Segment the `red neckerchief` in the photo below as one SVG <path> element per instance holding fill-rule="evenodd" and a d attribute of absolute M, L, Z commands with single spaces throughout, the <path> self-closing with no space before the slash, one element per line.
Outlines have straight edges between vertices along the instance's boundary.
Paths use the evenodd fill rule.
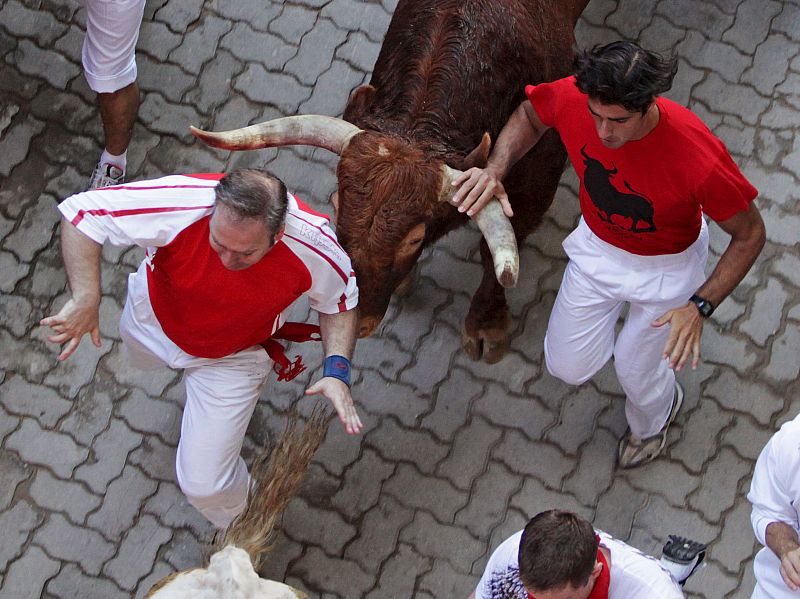
<path fill-rule="evenodd" d="M 602 565 L 602 569 L 590 594 L 587 599 L 608 599 L 609 588 L 610 584 L 610 569 L 607 561 L 604 555 L 598 546 L 597 555 L 597 561 Z M 534 595 L 528 592 L 528 599 L 535 599 Z"/>
<path fill-rule="evenodd" d="M 286 357 L 285 349 L 276 339 L 295 342 L 320 341 L 321 339 L 319 326 L 309 324 L 293 322 L 287 322 L 268 339 L 261 344 L 274 363 L 273 368 L 277 375 L 277 381 L 290 381 L 306 369 L 302 362 L 302 356 L 296 355 L 293 362 Z"/>

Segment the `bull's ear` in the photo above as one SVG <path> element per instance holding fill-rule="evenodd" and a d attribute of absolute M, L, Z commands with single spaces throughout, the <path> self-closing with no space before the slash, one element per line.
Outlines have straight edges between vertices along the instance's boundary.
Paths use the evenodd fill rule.
<path fill-rule="evenodd" d="M 395 259 L 409 257 L 419 250 L 425 238 L 426 228 L 425 223 L 419 223 L 411 229 L 399 244 L 396 252 Z"/>
<path fill-rule="evenodd" d="M 466 170 L 473 167 L 483 168 L 486 166 L 492 145 L 491 138 L 488 132 L 485 132 L 480 142 L 465 158 L 461 170 Z"/>
<path fill-rule="evenodd" d="M 372 85 L 366 84 L 360 86 L 351 92 L 343 115 L 343 119 L 353 123 L 353 118 L 360 116 L 367 112 L 371 105 L 376 89 Z"/>

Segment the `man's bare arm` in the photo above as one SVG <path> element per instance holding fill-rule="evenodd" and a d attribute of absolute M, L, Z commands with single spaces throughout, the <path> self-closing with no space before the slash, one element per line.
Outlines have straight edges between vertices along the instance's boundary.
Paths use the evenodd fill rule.
<path fill-rule="evenodd" d="M 99 348 L 101 344 L 99 325 L 99 308 L 101 295 L 100 280 L 100 261 L 102 246 L 85 235 L 69 222 L 62 219 L 61 226 L 61 243 L 62 255 L 71 291 L 71 298 L 57 314 L 41 319 L 40 324 L 51 328 L 55 333 L 47 337 L 49 341 L 60 344 L 66 343 L 58 359 L 62 361 L 70 357 L 77 348 L 84 334 L 89 333 L 93 342 Z"/>
<path fill-rule="evenodd" d="M 800 587 L 800 545 L 796 531 L 788 524 L 781 522 L 771 522 L 766 529 L 766 544 L 780 560 L 780 573 L 785 583 L 790 590 L 795 591 Z"/>
<path fill-rule="evenodd" d="M 357 334 L 358 317 L 356 308 L 344 312 L 333 314 L 319 313 L 319 321 L 324 353 L 326 357 L 336 355 L 351 359 L 355 345 Z M 354 405 L 349 387 L 341 380 L 331 377 L 324 377 L 307 389 L 306 394 L 322 394 L 331 401 L 348 434 L 358 434 L 363 426 L 357 413 Z"/>
<path fill-rule="evenodd" d="M 763 248 L 766 238 L 764 223 L 756 206 L 751 202 L 749 208 L 718 224 L 731 238 L 730 242 L 711 275 L 696 293 L 717 306 L 727 297 L 744 278 Z M 681 370 L 691 354 L 692 358 L 691 366 L 696 369 L 700 358 L 700 339 L 702 332 L 703 320 L 695 304 L 690 302 L 680 308 L 668 312 L 654 322 L 653 326 L 661 326 L 669 322 L 671 326 L 670 334 L 664 349 L 664 357 L 669 359 L 670 368 Z"/>
<path fill-rule="evenodd" d="M 507 216 L 512 217 L 513 213 L 507 195 L 501 182 L 510 170 L 539 140 L 548 128 L 541 121 L 529 101 L 525 100 L 512 114 L 497 139 L 485 168 L 471 168 L 453 181 L 453 186 L 460 186 L 451 201 L 455 205 L 459 205 L 459 211 L 464 212 L 471 216 L 481 210 L 493 197 L 498 197 Z"/>

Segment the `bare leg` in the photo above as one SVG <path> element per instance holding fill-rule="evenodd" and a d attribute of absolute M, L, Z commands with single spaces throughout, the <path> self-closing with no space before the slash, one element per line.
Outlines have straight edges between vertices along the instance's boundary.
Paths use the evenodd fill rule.
<path fill-rule="evenodd" d="M 139 102 L 139 88 L 137 83 L 133 82 L 127 86 L 113 93 L 98 93 L 98 99 L 105 137 L 105 148 L 110 154 L 119 155 L 123 154 L 127 148 L 132 136 L 132 130 L 138 112 Z"/>

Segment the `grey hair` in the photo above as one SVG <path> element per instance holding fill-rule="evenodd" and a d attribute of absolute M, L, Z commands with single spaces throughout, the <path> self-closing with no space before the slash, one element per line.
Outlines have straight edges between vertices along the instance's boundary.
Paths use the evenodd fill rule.
<path fill-rule="evenodd" d="M 241 219 L 259 219 L 263 221 L 270 233 L 274 236 L 283 226 L 288 206 L 288 195 L 285 184 L 279 179 L 265 172 L 253 169 L 237 169 L 225 175 L 219 182 L 216 188 L 216 203 L 225 206 Z"/>

